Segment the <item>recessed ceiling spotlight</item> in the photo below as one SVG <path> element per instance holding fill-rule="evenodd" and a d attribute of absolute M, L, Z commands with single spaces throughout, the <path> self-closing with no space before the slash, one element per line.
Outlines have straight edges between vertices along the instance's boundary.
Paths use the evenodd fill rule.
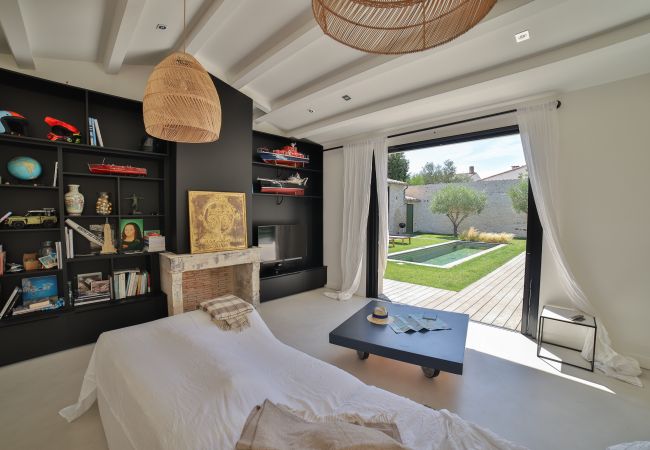
<path fill-rule="evenodd" d="M 530 39 L 530 34 L 528 30 L 526 30 L 516 34 L 514 35 L 516 43 L 520 43 Z"/>
<path fill-rule="evenodd" d="M 156 30 L 160 30 L 163 31 L 167 29 L 167 26 L 164 24 L 157 24 L 155 27 Z"/>
<path fill-rule="evenodd" d="M 346 101 L 350 101 L 351 99 L 352 98 L 348 95 L 346 94 L 342 96 L 342 99 Z"/>
<path fill-rule="evenodd" d="M 308 107 L 308 112 L 313 114 L 314 112 L 315 114 L 315 109 L 314 109 L 310 107 L 309 109 Z"/>

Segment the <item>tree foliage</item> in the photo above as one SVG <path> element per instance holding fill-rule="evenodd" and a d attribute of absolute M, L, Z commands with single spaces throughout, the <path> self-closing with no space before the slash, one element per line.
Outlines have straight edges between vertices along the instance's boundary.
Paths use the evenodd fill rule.
<path fill-rule="evenodd" d="M 409 162 L 404 155 L 404 153 L 401 152 L 397 153 L 390 153 L 388 156 L 388 178 L 395 180 L 404 181 L 404 182 L 408 181 L 408 176 Z"/>
<path fill-rule="evenodd" d="M 514 212 L 526 214 L 528 213 L 528 176 L 521 175 L 517 184 L 513 185 L 508 191 L 508 194 L 511 200 Z"/>
<path fill-rule="evenodd" d="M 431 211 L 436 214 L 445 214 L 452 223 L 454 236 L 458 236 L 458 229 L 461 223 L 468 217 L 475 214 L 480 214 L 486 206 L 487 200 L 487 196 L 484 192 L 480 192 L 470 187 L 457 185 L 448 185 L 433 195 L 430 207 Z"/>
<path fill-rule="evenodd" d="M 446 160 L 442 165 L 431 162 L 426 163 L 419 173 L 415 175 L 408 181 L 412 185 L 425 184 L 454 183 L 470 181 L 470 176 L 466 175 L 461 175 L 456 173 L 456 166 L 452 160 Z"/>

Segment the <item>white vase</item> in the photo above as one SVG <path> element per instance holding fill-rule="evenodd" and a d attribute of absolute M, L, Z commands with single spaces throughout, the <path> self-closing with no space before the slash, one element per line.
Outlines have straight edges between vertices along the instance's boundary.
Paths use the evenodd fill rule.
<path fill-rule="evenodd" d="M 73 216 L 78 216 L 82 213 L 84 205 L 84 196 L 79 191 L 79 185 L 70 184 L 68 187 L 68 192 L 64 195 L 65 201 L 66 214 Z"/>

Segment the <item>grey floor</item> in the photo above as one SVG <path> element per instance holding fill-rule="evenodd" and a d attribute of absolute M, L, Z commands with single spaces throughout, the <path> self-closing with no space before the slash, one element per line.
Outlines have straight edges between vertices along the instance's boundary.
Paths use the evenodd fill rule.
<path fill-rule="evenodd" d="M 347 370 L 364 381 L 436 408 L 446 408 L 505 437 L 534 449 L 603 449 L 615 443 L 645 439 L 650 441 L 650 392 L 597 374 L 547 363 L 535 358 L 535 344 L 517 333 L 473 322 L 470 325 L 464 375 L 460 376 L 442 373 L 437 379 L 426 379 L 418 367 L 373 356 L 365 361 L 358 360 L 354 351 L 327 344 L 328 332 L 365 303 L 362 298 L 339 303 L 314 291 L 263 304 L 260 311 L 271 329 L 279 339 L 311 355 Z M 92 347 L 87 346 L 0 368 L 0 449 L 73 449 L 96 450 L 107 448 L 96 407 L 70 425 L 56 414 L 59 409 L 75 401 Z M 645 371 L 643 378 L 645 386 L 650 385 L 650 375 Z"/>

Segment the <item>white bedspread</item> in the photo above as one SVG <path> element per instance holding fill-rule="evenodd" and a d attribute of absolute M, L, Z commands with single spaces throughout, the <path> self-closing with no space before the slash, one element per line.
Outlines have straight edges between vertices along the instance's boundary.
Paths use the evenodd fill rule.
<path fill-rule="evenodd" d="M 395 420 L 405 444 L 415 449 L 519 449 L 523 448 L 500 439 L 492 433 L 465 421 L 445 410 L 436 411 L 386 391 L 367 385 L 348 373 L 283 344 L 274 337 L 256 311 L 251 314 L 251 327 L 240 333 L 226 332 L 212 324 L 208 315 L 200 310 L 124 329 L 103 333 L 98 340 L 82 386 L 79 402 L 61 411 L 61 415 L 70 421 L 80 416 L 93 404 L 99 391 L 134 449 L 143 450 L 160 449 L 232 449 L 252 408 L 266 399 L 318 416 L 357 414 L 366 419 L 380 415 Z"/>

